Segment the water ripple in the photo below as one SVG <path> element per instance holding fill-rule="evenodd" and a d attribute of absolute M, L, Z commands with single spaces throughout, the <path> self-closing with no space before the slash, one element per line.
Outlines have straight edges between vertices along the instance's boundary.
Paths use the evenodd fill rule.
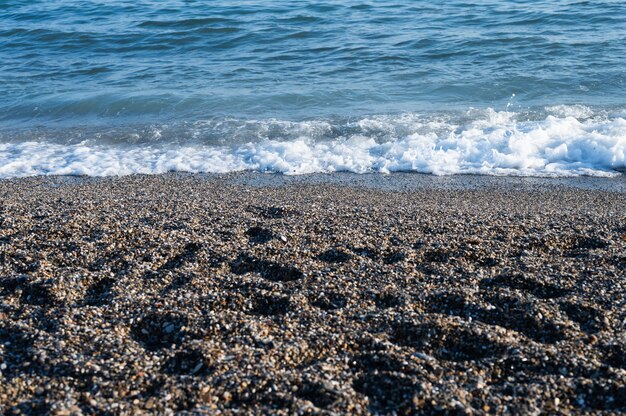
<path fill-rule="evenodd" d="M 209 7 L 201 3 L 170 0 L 163 2 L 114 0 L 106 2 L 88 2 L 28 0 L 0 3 L 0 119 L 4 124 L 70 119 L 79 124 L 100 117 L 120 119 L 155 116 L 186 119 L 213 114 L 294 118 L 369 113 L 477 107 L 534 106 L 568 103 L 611 106 L 623 104 L 626 75 L 626 2 L 617 0 L 581 1 L 553 0 L 536 3 L 503 1 L 394 1 L 348 0 L 344 2 L 214 1 Z"/>

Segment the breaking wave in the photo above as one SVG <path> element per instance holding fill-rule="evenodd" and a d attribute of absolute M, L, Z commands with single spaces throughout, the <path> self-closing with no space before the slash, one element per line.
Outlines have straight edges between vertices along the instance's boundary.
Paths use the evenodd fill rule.
<path fill-rule="evenodd" d="M 626 119 L 623 113 L 602 113 L 583 106 L 552 106 L 533 113 L 486 110 L 472 110 L 456 114 L 423 115 L 419 114 L 382 115 L 340 120 L 323 119 L 302 121 L 217 119 L 167 125 L 156 125 L 129 128 L 44 130 L 16 133 L 7 131 L 0 133 L 0 178 L 41 175 L 79 175 L 100 176 L 161 173 L 173 171 L 186 172 L 222 173 L 246 170 L 290 174 L 345 171 L 359 173 L 409 171 L 438 175 L 471 174 L 527 176 L 614 176 L 624 172 L 626 164 Z"/>

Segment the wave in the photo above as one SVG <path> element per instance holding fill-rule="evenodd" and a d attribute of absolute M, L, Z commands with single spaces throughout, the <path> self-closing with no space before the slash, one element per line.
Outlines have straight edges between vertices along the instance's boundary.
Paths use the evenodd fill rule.
<path fill-rule="evenodd" d="M 306 121 L 218 119 L 171 125 L 152 126 L 121 132 L 119 128 L 109 131 L 77 131 L 32 132 L 20 135 L 0 134 L 0 178 L 41 175 L 78 175 L 101 176 L 139 174 L 155 174 L 169 172 L 222 173 L 238 171 L 254 171 L 290 174 L 327 173 L 343 171 L 360 173 L 409 171 L 438 175 L 471 174 L 527 176 L 615 176 L 626 170 L 626 120 L 623 114 L 600 113 L 583 106 L 556 106 L 546 108 L 542 114 L 487 110 L 472 110 L 459 114 L 422 115 L 413 113 L 364 117 L 353 120 L 310 120 Z"/>

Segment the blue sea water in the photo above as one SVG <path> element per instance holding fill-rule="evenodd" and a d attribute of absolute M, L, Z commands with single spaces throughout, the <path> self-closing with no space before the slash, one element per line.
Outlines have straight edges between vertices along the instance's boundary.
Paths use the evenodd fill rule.
<path fill-rule="evenodd" d="M 348 171 L 361 172 L 415 171 L 438 174 L 466 173 L 539 176 L 616 175 L 626 167 L 626 2 L 622 0 L 474 1 L 321 1 L 143 1 L 8 0 L 0 2 L 0 177 L 58 174 L 114 175 L 174 171 L 211 172 L 254 170 L 289 173 Z"/>

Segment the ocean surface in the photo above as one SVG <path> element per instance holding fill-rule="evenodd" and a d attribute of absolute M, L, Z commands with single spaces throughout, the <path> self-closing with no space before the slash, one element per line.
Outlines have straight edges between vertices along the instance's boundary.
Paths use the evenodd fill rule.
<path fill-rule="evenodd" d="M 220 1 L 73 1 L 9 0 L 0 2 L 0 178 L 58 174 L 103 176 L 174 171 L 199 172 L 262 171 L 295 174 L 338 171 L 375 172 L 414 171 L 439 175 L 466 174 L 553 176 L 614 176 L 626 171 L 626 1 L 620 0 L 352 1 Z"/>

